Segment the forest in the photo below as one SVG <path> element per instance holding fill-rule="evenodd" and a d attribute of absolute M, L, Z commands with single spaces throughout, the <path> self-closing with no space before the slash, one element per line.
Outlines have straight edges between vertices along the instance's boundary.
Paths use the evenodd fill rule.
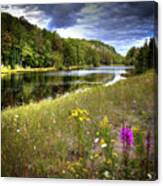
<path fill-rule="evenodd" d="M 54 67 L 57 69 L 61 69 L 64 67 L 89 65 L 94 66 L 115 64 L 122 63 L 123 59 L 121 55 L 117 53 L 113 47 L 105 44 L 100 41 L 93 40 L 77 39 L 68 38 L 68 39 L 61 38 L 56 31 L 52 32 L 48 31 L 45 29 L 41 29 L 29 23 L 24 17 L 16 18 L 7 13 L 2 13 L 1 17 L 2 21 L 2 64 L 12 69 L 16 68 L 18 66 L 35 68 L 42 67 Z"/>
<path fill-rule="evenodd" d="M 142 73 L 149 69 L 150 69 L 154 68 L 157 72 L 158 50 L 156 43 L 156 40 L 154 38 L 150 38 L 150 40 L 145 42 L 144 46 L 140 47 L 141 48 L 133 47 L 128 51 L 128 52 L 125 58 L 125 64 L 128 65 L 134 65 L 135 67 L 135 72 L 138 73 Z"/>

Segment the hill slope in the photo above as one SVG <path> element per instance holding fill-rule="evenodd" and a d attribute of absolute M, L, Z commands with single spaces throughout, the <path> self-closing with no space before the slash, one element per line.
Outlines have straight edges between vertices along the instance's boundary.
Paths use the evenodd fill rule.
<path fill-rule="evenodd" d="M 122 63 L 122 56 L 116 52 L 114 48 L 99 41 L 86 40 L 82 39 L 65 39 L 61 38 L 57 32 L 50 32 L 45 29 L 41 29 L 36 26 L 31 24 L 26 20 L 22 17 L 18 18 L 14 17 L 7 13 L 2 13 L 1 17 L 2 29 L 2 64 L 5 66 L 9 66 L 14 69 L 17 64 L 24 67 L 52 67 L 61 68 L 65 66 L 84 65 L 91 65 L 96 66 L 102 64 L 108 65 L 111 63 Z"/>

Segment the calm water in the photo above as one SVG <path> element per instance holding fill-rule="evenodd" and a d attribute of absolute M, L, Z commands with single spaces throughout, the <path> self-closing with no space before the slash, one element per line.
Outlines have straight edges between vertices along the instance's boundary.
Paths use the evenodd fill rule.
<path fill-rule="evenodd" d="M 102 67 L 97 67 L 84 70 L 61 71 L 55 72 L 48 72 L 26 73 L 9 75 L 2 78 L 1 83 L 1 91 L 2 89 L 1 98 L 1 105 L 2 109 L 7 108 L 5 107 L 12 106 L 21 105 L 25 103 L 35 102 L 44 99 L 51 99 L 56 97 L 67 92 L 86 86 L 93 86 L 106 83 L 114 78 L 116 74 L 124 74 L 128 72 L 126 71 L 132 68 L 123 66 L 119 67 L 112 67 L 100 66 Z"/>

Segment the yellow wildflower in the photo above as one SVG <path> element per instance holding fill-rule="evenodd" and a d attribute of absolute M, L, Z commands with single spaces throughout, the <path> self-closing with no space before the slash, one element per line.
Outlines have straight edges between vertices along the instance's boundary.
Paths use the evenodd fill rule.
<path fill-rule="evenodd" d="M 137 133 L 141 130 L 137 127 L 134 127 L 133 130 L 134 133 Z"/>
<path fill-rule="evenodd" d="M 113 139 L 111 139 L 111 143 L 114 144 L 116 141 Z"/>
<path fill-rule="evenodd" d="M 107 144 L 103 138 L 100 140 L 100 144 L 102 148 L 108 147 L 107 146 Z"/>
<path fill-rule="evenodd" d="M 70 167 L 70 171 L 74 173 L 76 172 L 74 168 L 75 167 Z"/>
<path fill-rule="evenodd" d="M 88 111 L 84 109 L 76 108 L 77 109 L 73 109 L 71 112 L 71 114 L 70 118 L 74 118 L 82 122 L 83 121 L 89 121 L 90 119 L 89 120 L 89 115 Z"/>
<path fill-rule="evenodd" d="M 98 158 L 99 156 L 99 154 L 97 152 L 94 156 L 94 158 Z"/>
<path fill-rule="evenodd" d="M 77 110 L 72 110 L 71 115 L 73 117 L 77 117 L 78 115 L 78 114 Z"/>
<path fill-rule="evenodd" d="M 102 138 L 100 141 L 100 145 L 105 144 L 105 140 Z"/>
<path fill-rule="evenodd" d="M 105 164 L 112 165 L 112 160 L 110 159 L 109 159 L 105 162 L 107 163 Z"/>
<path fill-rule="evenodd" d="M 85 119 L 83 117 L 79 117 L 79 121 L 83 121 Z"/>
<path fill-rule="evenodd" d="M 109 125 L 109 120 L 107 116 L 104 116 L 103 120 L 101 121 L 99 127 L 102 128 L 107 128 Z"/>
<path fill-rule="evenodd" d="M 115 152 L 113 152 L 112 155 L 114 158 L 118 158 L 118 154 Z"/>
<path fill-rule="evenodd" d="M 90 155 L 90 159 L 93 160 L 94 159 L 93 155 Z"/>

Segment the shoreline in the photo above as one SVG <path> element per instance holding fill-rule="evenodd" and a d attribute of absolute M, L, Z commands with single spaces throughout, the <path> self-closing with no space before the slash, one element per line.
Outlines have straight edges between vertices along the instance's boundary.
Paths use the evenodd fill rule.
<path fill-rule="evenodd" d="M 115 74 L 115 77 L 110 81 L 109 81 L 103 85 L 105 86 L 108 87 L 106 86 L 111 86 L 120 81 L 123 80 L 127 79 L 127 78 L 122 76 L 122 74 Z"/>
<path fill-rule="evenodd" d="M 55 67 L 45 67 L 31 68 L 29 67 L 25 68 L 19 67 L 15 69 L 8 69 L 8 68 L 4 66 L 5 67 L 1 67 L 1 77 L 2 77 L 9 74 L 23 73 L 38 72 L 42 72 L 57 71 L 55 72 L 65 70 L 65 71 L 76 70 L 90 68 L 95 67 L 91 65 L 78 66 L 80 65 L 77 66 L 64 67 L 59 69 L 58 69 Z M 115 64 L 111 65 L 106 65 L 109 66 L 114 66 L 112 67 L 118 66 L 116 67 L 121 66 L 125 66 L 122 64 Z M 99 65 L 102 66 L 104 65 Z"/>
<path fill-rule="evenodd" d="M 91 90 L 94 87 L 86 87 L 84 88 L 79 88 L 71 92 L 67 92 L 63 94 L 62 94 L 57 97 L 50 99 L 51 102 L 51 100 L 54 101 L 60 99 L 64 99 L 66 97 L 70 96 L 71 94 L 76 95 L 82 93 L 84 93 Z M 102 87 L 105 87 L 112 86 L 122 80 L 129 79 L 125 77 L 124 77 L 120 74 L 116 74 L 114 78 L 106 83 L 101 84 Z M 36 104 L 46 101 L 50 101 L 47 99 L 43 99 L 38 102 L 33 102 L 23 105 L 25 106 L 27 106 L 32 104 Z M 7 107 L 3 110 L 6 110 L 16 108 L 23 106 L 21 104 L 20 106 L 8 107 Z"/>
<path fill-rule="evenodd" d="M 7 69 L 5 66 L 3 70 L 3 67 L 1 67 L 1 76 L 10 74 L 23 73 L 38 72 L 46 72 L 53 71 L 68 70 L 66 71 L 72 70 L 76 70 L 80 69 L 89 68 L 93 66 L 72 66 L 68 67 L 64 67 L 60 69 L 58 69 L 55 67 L 46 67 L 32 68 L 26 67 L 28 68 L 23 68 L 11 69 Z"/>

